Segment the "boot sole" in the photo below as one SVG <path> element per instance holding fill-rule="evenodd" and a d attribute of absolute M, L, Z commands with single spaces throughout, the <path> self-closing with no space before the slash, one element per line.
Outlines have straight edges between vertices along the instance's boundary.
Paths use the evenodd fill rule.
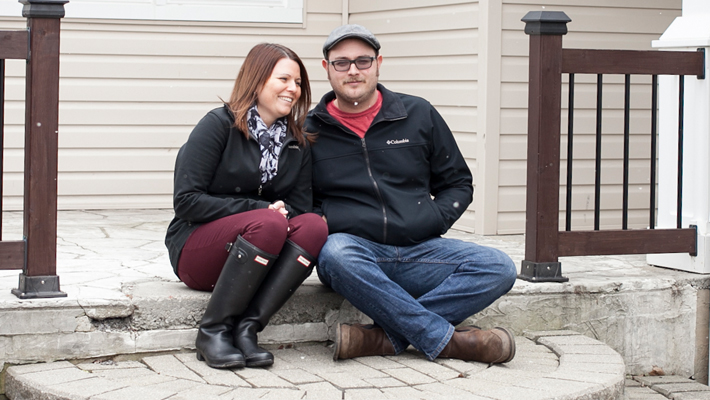
<path fill-rule="evenodd" d="M 339 323 L 336 327 L 335 342 L 335 346 L 333 356 L 333 360 L 336 361 L 338 360 L 338 357 L 340 349 L 340 345 L 341 341 L 340 338 L 341 330 L 341 326 Z"/>
<path fill-rule="evenodd" d="M 333 360 L 336 361 L 339 359 L 340 352 L 341 348 L 342 338 L 341 336 L 342 330 L 341 328 L 342 324 L 338 324 L 336 327 L 335 342 L 335 347 L 333 356 Z"/>
<path fill-rule="evenodd" d="M 270 359 L 264 359 L 266 360 L 261 360 L 251 361 L 247 360 L 246 363 L 246 367 L 250 368 L 261 367 L 266 367 L 270 366 L 274 364 L 274 360 Z"/>
<path fill-rule="evenodd" d="M 196 353 L 196 357 L 198 361 L 202 361 L 206 363 L 209 367 L 217 369 L 238 368 L 242 368 L 246 366 L 246 361 L 241 361 L 229 362 L 220 364 L 212 363 L 208 360 L 198 351 Z"/>
<path fill-rule="evenodd" d="M 504 360 L 500 361 L 496 361 L 496 363 L 506 363 L 510 361 L 514 358 L 516 351 L 516 346 L 514 338 L 514 335 L 508 329 L 501 327 L 497 327 L 493 329 L 496 329 L 502 331 L 507 335 L 510 340 L 511 347 L 511 351 L 509 357 Z"/>

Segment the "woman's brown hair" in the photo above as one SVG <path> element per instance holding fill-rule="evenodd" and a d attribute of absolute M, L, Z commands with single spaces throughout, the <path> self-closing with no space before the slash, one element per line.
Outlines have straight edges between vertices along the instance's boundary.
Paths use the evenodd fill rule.
<path fill-rule="evenodd" d="M 311 100 L 311 94 L 309 81 L 306 69 L 298 55 L 290 49 L 282 45 L 271 43 L 262 43 L 253 47 L 248 54 L 237 76 L 231 96 L 227 105 L 235 116 L 235 126 L 244 133 L 246 137 L 250 137 L 246 122 L 248 110 L 256 103 L 258 94 L 271 75 L 275 66 L 279 60 L 285 58 L 295 61 L 299 66 L 301 78 L 301 96 L 293 107 L 291 112 L 287 115 L 288 129 L 301 145 L 305 144 L 306 138 L 302 130 Z"/>

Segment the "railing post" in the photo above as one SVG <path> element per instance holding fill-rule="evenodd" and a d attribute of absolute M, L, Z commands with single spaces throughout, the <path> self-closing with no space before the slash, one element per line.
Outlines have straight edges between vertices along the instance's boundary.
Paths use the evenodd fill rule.
<path fill-rule="evenodd" d="M 525 257 L 522 263 L 520 279 L 538 282 L 564 282 L 569 279 L 562 276 L 558 255 L 559 202 L 561 97 L 562 44 L 562 36 L 568 32 L 566 24 L 572 20 L 563 12 L 536 11 L 527 13 L 521 20 L 526 23 L 525 33 L 530 35 L 529 68 L 528 133 L 526 222 Z"/>
<path fill-rule="evenodd" d="M 56 274 L 57 219 L 58 126 L 59 62 L 59 46 L 60 20 L 65 14 L 64 6 L 68 0 L 18 0 L 24 5 L 21 16 L 26 17 L 30 36 L 29 48 L 30 52 L 26 67 L 25 138 L 24 221 L 23 233 L 26 244 L 25 267 L 20 275 L 18 288 L 11 291 L 19 298 L 46 298 L 67 296 L 59 289 L 59 278 Z"/>

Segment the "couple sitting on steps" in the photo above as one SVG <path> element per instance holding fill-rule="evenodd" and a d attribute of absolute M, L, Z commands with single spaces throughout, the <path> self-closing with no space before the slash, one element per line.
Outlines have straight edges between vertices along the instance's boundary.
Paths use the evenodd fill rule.
<path fill-rule="evenodd" d="M 168 228 L 166 243 L 175 272 L 188 287 L 213 292 L 197 332 L 197 357 L 213 368 L 262 367 L 274 364 L 273 354 L 258 346 L 257 335 L 317 265 L 318 278 L 375 321 L 373 325 L 342 324 L 337 327 L 334 359 L 398 354 L 411 345 L 431 360 L 440 357 L 500 364 L 514 359 L 515 341 L 509 329 L 454 328 L 468 317 L 484 309 L 513 287 L 517 271 L 510 257 L 498 250 L 442 236 L 465 211 L 473 196 L 472 175 L 446 123 L 430 103 L 420 98 L 390 91 L 377 82 L 383 61 L 378 38 L 360 25 L 347 25 L 336 28 L 324 43 L 322 64 L 332 88 L 312 111 L 308 74 L 300 58 L 292 50 L 278 44 L 259 44 L 249 52 L 239 72 L 229 102 L 210 112 L 198 123 L 176 157 L 174 192 L 175 217 Z"/>

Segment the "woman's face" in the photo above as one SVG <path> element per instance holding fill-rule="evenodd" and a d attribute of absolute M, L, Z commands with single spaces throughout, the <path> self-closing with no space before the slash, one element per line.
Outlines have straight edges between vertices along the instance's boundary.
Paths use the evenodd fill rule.
<path fill-rule="evenodd" d="M 263 86 L 257 97 L 257 107 L 260 115 L 265 124 L 269 127 L 274 123 L 276 119 L 283 117 L 289 114 L 292 108 L 300 97 L 301 93 L 301 78 L 299 65 L 293 60 L 286 58 L 282 58 L 276 64 L 270 76 Z"/>

